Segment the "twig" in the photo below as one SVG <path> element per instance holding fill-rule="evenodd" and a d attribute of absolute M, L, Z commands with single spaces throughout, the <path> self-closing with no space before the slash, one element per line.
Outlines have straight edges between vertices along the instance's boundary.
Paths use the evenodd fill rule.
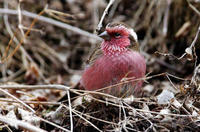
<path fill-rule="evenodd" d="M 169 114 L 160 113 L 158 112 L 145 110 L 134 108 L 134 110 L 141 112 L 154 114 L 159 115 L 176 116 L 174 117 L 198 117 L 198 115 L 187 115 L 173 114 L 167 113 Z M 120 107 L 120 105 L 106 101 L 100 100 L 93 97 L 91 98 L 99 102 L 107 104 L 118 107 Z M 131 109 L 129 107 L 125 106 L 124 107 L 124 108 L 129 109 Z"/>
<path fill-rule="evenodd" d="M 75 19 L 74 15 L 69 14 L 61 12 L 56 10 L 45 8 L 45 12 L 57 14 L 63 16 L 73 18 Z"/>
<path fill-rule="evenodd" d="M 19 43 L 18 39 L 15 36 L 16 34 L 12 32 L 10 25 L 8 21 L 8 15 L 6 14 L 2 17 L 4 18 L 4 22 L 6 26 L 6 28 L 8 32 L 12 38 L 11 38 L 2 58 L 0 63 L 3 63 L 13 56 L 19 48 L 20 48 L 20 49 L 22 53 L 22 60 L 25 67 L 26 68 L 28 67 L 28 63 L 26 57 L 30 60 L 29 61 L 37 65 L 29 55 L 26 51 L 22 45 L 22 44 L 25 40 L 31 29 L 31 26 L 27 29 L 30 30 L 25 33 L 27 34 L 24 34 L 24 32 L 21 28 L 20 30 L 23 36 L 23 37 L 20 41 Z M 13 52 L 9 55 L 7 56 L 8 51 L 13 41 L 14 39 L 14 41 L 17 45 Z M 20 24 L 22 20 L 21 21 L 22 17 L 21 13 L 20 4 L 18 8 L 18 13 L 19 25 L 23 26 L 21 25 L 23 24 Z M 8 9 L 8 4 L 6 0 L 4 0 L 4 8 L 7 9 Z M 39 73 L 42 79 L 45 81 L 44 77 L 41 71 L 39 71 Z M 34 20 L 31 25 L 32 25 L 33 26 L 35 21 L 37 20 Z"/>
<path fill-rule="evenodd" d="M 56 127 L 66 132 L 70 132 L 70 131 L 54 123 L 44 119 L 36 115 L 37 117 L 38 118 L 42 121 L 47 122 L 45 123 L 51 124 L 51 125 Z M 38 103 L 34 101 L 24 101 L 31 104 L 36 104 L 34 103 L 40 104 L 40 103 L 44 104 L 48 104 L 53 105 L 51 104 L 55 105 L 53 104 L 57 105 L 59 105 L 57 104 L 61 105 L 61 103 L 58 103 L 54 102 L 56 103 L 52 102 L 54 103 L 50 102 L 40 102 Z M 10 101 L 6 100 L 4 101 L 8 101 L 8 102 Z M 39 132 L 41 131 L 36 131 Z M 16 101 L 18 103 L 20 102 L 18 102 Z M 1 89 L 0 88 L 0 90 L 1 90 Z M 14 101 L 14 102 L 15 102 L 15 101 Z"/>
<path fill-rule="evenodd" d="M 62 127 L 54 123 L 44 119 L 40 117 L 38 117 L 40 120 L 47 123 L 60 129 L 66 132 L 72 132 L 70 131 L 69 130 Z M 39 132 L 39 131 L 38 130 L 38 132 Z"/>
<path fill-rule="evenodd" d="M 122 0 L 116 0 L 111 9 L 110 8 L 110 12 L 108 16 L 108 19 L 111 19 L 113 16 L 118 6 L 121 1 Z"/>
<path fill-rule="evenodd" d="M 115 0 L 110 0 L 105 10 L 104 11 L 104 12 L 100 20 L 96 30 L 99 31 L 101 29 L 103 21 L 105 17 L 105 16 L 108 12 L 108 10 L 112 4 L 113 4 Z"/>
<path fill-rule="evenodd" d="M 93 33 L 96 33 L 96 28 L 98 24 L 99 20 L 99 16 L 100 18 L 99 13 L 99 3 L 102 1 L 97 0 L 93 0 L 93 4 L 92 2 L 93 6 Z M 90 48 L 94 50 L 95 46 L 96 45 L 90 45 L 93 46 Z"/>
<path fill-rule="evenodd" d="M 25 39 L 24 42 L 26 42 L 25 34 L 23 28 L 21 27 L 23 27 L 22 23 L 22 19 L 21 6 L 21 2 L 23 1 L 19 0 L 18 7 L 17 6 L 18 16 L 18 23 L 19 21 L 18 27 L 20 30 L 22 35 Z"/>
<path fill-rule="evenodd" d="M 198 38 L 200 31 L 200 25 L 199 25 L 196 35 L 190 47 L 188 48 L 191 48 L 195 46 L 196 42 L 199 37 Z"/>
<path fill-rule="evenodd" d="M 7 95 L 16 100 L 24 106 L 34 113 L 36 112 L 28 105 L 24 103 L 24 102 L 12 95 L 8 92 L 0 88 L 0 91 Z"/>
<path fill-rule="evenodd" d="M 138 23 L 138 20 L 140 20 L 139 17 L 142 13 L 144 10 L 145 8 L 146 10 L 145 6 L 146 8 L 145 4 L 146 6 L 147 1 L 143 1 L 140 5 L 140 6 L 136 11 L 134 14 L 135 14 L 133 18 L 134 21 L 131 23 L 131 27 L 135 27 L 136 23 Z M 113 4 L 113 6 L 114 6 L 114 5 Z"/>
<path fill-rule="evenodd" d="M 1 78 L 0 81 L 0 82 L 4 81 L 2 82 L 8 82 L 10 80 L 14 81 L 14 77 L 15 78 L 25 71 L 25 68 L 24 67 L 20 67 L 22 68 L 20 69 L 14 73 L 6 77 Z M 6 66 L 6 63 L 5 64 Z"/>
<path fill-rule="evenodd" d="M 151 59 L 150 58 L 155 60 L 152 62 L 156 62 L 155 61 L 161 65 L 162 65 L 170 69 L 180 73 L 181 72 L 183 72 L 181 70 L 174 66 L 162 60 L 155 57 L 156 56 L 149 55 L 149 54 L 145 52 L 141 52 L 147 59 Z M 177 59 L 177 57 L 173 55 L 169 54 L 167 54 L 161 53 L 157 51 L 154 53 L 156 53 L 166 56 L 172 57 Z M 150 64 L 152 63 L 151 61 Z"/>
<path fill-rule="evenodd" d="M 55 106 L 60 105 L 62 104 L 58 102 L 51 102 L 37 101 L 22 101 L 25 103 L 30 104 L 34 104 L 47 105 L 57 105 Z M 1 101 L 3 102 L 16 103 L 20 103 L 18 101 L 11 99 L 4 98 L 0 98 L 0 103 Z"/>
<path fill-rule="evenodd" d="M 124 84 L 132 82 L 136 82 L 142 80 L 147 80 L 157 77 L 161 76 L 165 76 L 167 75 L 175 78 L 181 80 L 186 80 L 188 79 L 183 79 L 179 77 L 177 77 L 173 75 L 166 72 L 164 73 L 162 73 L 146 77 L 138 78 L 139 79 L 132 78 L 128 78 L 128 80 L 126 81 L 121 82 L 116 84 L 105 87 L 97 90 L 91 91 L 85 91 L 85 92 L 102 95 L 109 97 L 116 98 L 118 98 L 111 95 L 103 93 L 98 92 L 100 91 L 114 87 L 119 86 L 123 84 Z M 75 90 L 77 91 L 84 92 L 84 91 L 85 90 Z"/>
<path fill-rule="evenodd" d="M 154 124 L 146 117 L 142 115 L 142 114 L 137 111 L 136 111 L 138 115 L 139 115 L 143 118 L 147 120 L 150 124 L 150 125 L 145 131 L 145 132 L 149 132 L 153 127 Z M 135 110 L 135 109 L 131 107 L 131 106 L 124 102 L 126 106 L 127 105 L 130 109 Z"/>
<path fill-rule="evenodd" d="M 122 127 L 124 126 L 121 127 L 120 123 L 122 122 L 121 119 L 121 114 L 122 116 L 121 112 L 122 114 L 121 109 L 121 104 L 119 104 L 119 118 L 119 122 L 118 123 L 120 127 L 119 129 L 121 129 L 118 131 L 122 131 Z M 120 103 L 122 101 L 118 102 Z M 106 102 L 108 102 L 107 100 Z M 125 130 L 126 130 L 126 129 L 125 128 Z"/>
<path fill-rule="evenodd" d="M 75 22 L 74 20 L 69 20 L 65 19 L 62 17 L 61 16 L 67 17 L 70 18 L 75 19 L 74 15 L 72 15 L 58 11 L 50 9 L 48 9 L 48 4 L 45 9 L 45 12 L 51 16 L 66 23 Z"/>
<path fill-rule="evenodd" d="M 30 28 L 31 30 L 32 28 L 36 22 L 38 17 L 42 15 L 44 12 L 45 11 L 41 11 L 33 21 L 30 26 L 28 32 L 27 30 L 24 36 L 20 41 L 20 42 L 16 47 L 13 52 L 9 54 L 6 58 L 2 60 L 2 64 L 3 63 L 13 56 L 16 52 L 21 46 L 23 43 L 25 38 L 29 35 L 30 32 Z"/>
<path fill-rule="evenodd" d="M 101 121 L 101 122 L 113 125 L 119 125 L 116 123 L 107 121 L 102 119 L 96 118 L 87 114 L 82 113 L 74 109 L 73 111 L 74 111 L 87 117 L 90 118 L 95 119 L 93 120 Z"/>
<path fill-rule="evenodd" d="M 167 0 L 167 7 L 165 11 L 164 18 L 163 22 L 164 20 L 163 27 L 163 35 L 166 36 L 167 34 L 168 27 L 168 23 L 169 11 L 171 3 L 171 0 Z"/>
<path fill-rule="evenodd" d="M 21 28 L 20 30 L 23 36 L 23 37 L 20 41 L 19 43 L 18 39 L 15 36 L 16 34 L 12 32 L 12 30 L 8 21 L 8 16 L 6 13 L 4 16 L 4 22 L 6 26 L 6 28 L 8 32 L 12 38 L 10 40 L 5 52 L 4 53 L 3 59 L 2 57 L 0 64 L 1 63 L 3 63 L 13 56 L 19 48 L 20 48 L 20 49 L 22 53 L 23 63 L 25 66 L 26 69 L 28 67 L 28 63 L 25 57 L 27 57 L 28 58 L 30 62 L 35 63 L 33 64 L 37 65 L 32 58 L 31 58 L 22 45 L 26 38 L 32 28 L 37 19 L 35 18 L 31 24 L 31 25 L 28 29 L 24 35 L 24 32 Z M 14 40 L 14 41 L 17 45 L 13 52 L 9 55 L 7 56 L 8 51 L 11 45 L 13 40 Z M 18 12 L 19 25 L 23 26 L 21 25 L 23 24 L 19 24 L 22 22 L 22 17 L 21 13 L 20 4 L 19 5 L 18 10 L 17 14 Z M 46 82 L 46 81 L 41 71 L 39 69 L 39 74 L 42 79 Z M 4 5 L 5 9 L 8 9 L 8 4 L 6 0 L 4 0 Z M 41 14 L 43 13 L 41 12 L 40 12 Z"/>
<path fill-rule="evenodd" d="M 180 80 L 186 81 L 188 79 L 184 79 L 173 75 L 166 72 L 167 73 L 162 73 L 146 77 L 135 79 L 131 79 L 131 78 L 127 81 L 121 82 L 117 84 L 105 87 L 104 88 L 93 91 L 81 90 L 74 89 L 70 89 L 70 87 L 62 85 L 57 84 L 43 85 L 0 85 L 0 88 L 5 89 L 26 89 L 30 90 L 37 89 L 48 89 L 63 90 L 65 91 L 70 90 L 70 91 L 80 95 L 83 96 L 89 94 L 89 93 L 92 94 L 102 95 L 110 98 L 117 99 L 118 99 L 118 98 L 109 94 L 98 92 L 106 89 L 107 89 L 124 84 L 124 83 L 128 83 L 141 80 L 147 80 L 157 77 L 161 76 L 165 76 L 167 75 Z M 77 92 L 84 92 L 84 94 L 81 94 Z"/>
<path fill-rule="evenodd" d="M 88 123 L 92 126 L 97 130 L 100 132 L 102 132 L 102 130 L 101 130 L 96 126 L 85 118 L 84 117 L 83 118 L 81 114 L 80 116 L 78 112 L 77 114 L 77 112 L 73 110 L 72 112 L 75 114 Z M 71 109 L 65 105 L 62 106 L 68 109 Z"/>
<path fill-rule="evenodd" d="M 175 58 L 176 59 L 181 60 L 185 55 L 189 55 L 193 56 L 192 52 L 198 38 L 200 31 L 200 24 L 196 33 L 196 35 L 193 41 L 189 47 L 185 49 L 185 53 L 180 57 L 177 57 L 171 54 L 162 53 L 157 51 L 154 53 L 157 53 L 164 56 L 170 56 Z"/>
<path fill-rule="evenodd" d="M 36 18 L 41 21 L 54 25 L 58 27 L 66 29 L 77 33 L 81 35 L 85 36 L 98 40 L 102 40 L 101 38 L 94 34 L 88 32 L 76 27 L 63 23 L 59 21 L 57 21 L 53 19 L 46 17 L 42 16 L 38 17 L 38 15 L 24 10 L 23 9 L 22 14 L 25 16 L 32 18 Z M 17 15 L 17 11 L 15 10 L 8 9 L 4 9 L 0 8 L 0 14 L 6 14 Z"/>
<path fill-rule="evenodd" d="M 177 90 L 178 89 L 171 80 L 169 76 L 168 75 L 167 73 L 166 76 L 170 83 L 174 88 L 175 89 Z"/>
<path fill-rule="evenodd" d="M 70 94 L 69 90 L 67 90 L 68 102 L 69 107 L 70 119 L 71 132 L 73 132 L 73 120 L 72 109 L 71 105 Z"/>
<path fill-rule="evenodd" d="M 121 108 L 122 109 L 124 117 L 123 121 L 121 121 L 122 123 L 122 129 L 123 127 L 125 131 L 128 132 L 127 128 L 126 127 L 128 119 L 127 118 L 124 106 L 122 100 L 119 100 L 120 106 L 119 108 L 121 112 Z M 120 115 L 119 120 L 121 117 Z"/>
<path fill-rule="evenodd" d="M 64 90 L 65 91 L 70 89 L 70 87 L 62 85 L 55 84 L 51 84 L 49 85 L 0 85 L 0 88 L 3 89 L 26 89 L 31 90 L 35 89 L 33 90 L 38 89 L 51 89 L 60 90 Z"/>
<path fill-rule="evenodd" d="M 8 21 L 8 15 L 6 14 L 3 16 L 5 25 L 7 30 L 11 37 L 11 41 L 10 39 L 9 44 L 6 50 L 10 50 L 9 49 L 10 44 L 11 46 L 13 39 L 14 41 L 18 46 L 20 42 L 19 42 L 15 36 L 15 35 L 12 31 L 12 30 Z M 27 58 L 32 62 L 33 62 L 33 60 L 26 51 L 23 47 L 24 46 L 20 46 L 20 49 L 24 55 L 26 55 Z M 8 4 L 6 0 L 4 0 L 4 9 L 6 10 L 10 10 L 6 8 L 8 8 Z M 9 51 L 5 51 L 4 57 L 8 56 L 7 55 L 7 52 Z M 16 14 L 17 16 L 17 12 L 16 10 Z M 2 58 L 2 60 L 4 59 L 6 58 Z"/>
<path fill-rule="evenodd" d="M 46 132 L 46 131 L 37 127 L 36 127 L 33 125 L 23 121 L 18 120 L 11 118 L 10 118 L 0 115 L 0 121 L 10 125 L 11 126 L 16 127 L 14 128 L 18 129 L 18 127 L 25 129 L 32 132 Z"/>
<path fill-rule="evenodd" d="M 186 0 L 189 5 L 190 8 L 199 16 L 200 16 L 200 12 L 195 8 L 197 7 L 195 7 L 187 0 Z"/>
<path fill-rule="evenodd" d="M 41 34 L 44 34 L 44 31 L 41 29 L 32 28 L 31 30 L 30 28 L 31 31 L 38 32 Z M 24 30 L 29 30 L 28 27 L 22 26 L 24 25 L 19 26 Z"/>
<path fill-rule="evenodd" d="M 197 85 L 196 78 L 197 75 L 199 74 L 200 64 L 195 68 L 194 73 L 192 77 L 191 82 L 190 84 L 194 84 Z"/>
<path fill-rule="evenodd" d="M 175 38 L 178 38 L 185 35 L 186 32 L 188 32 L 188 28 L 191 26 L 191 22 L 189 21 L 185 22 L 179 29 L 176 33 L 175 36 Z"/>

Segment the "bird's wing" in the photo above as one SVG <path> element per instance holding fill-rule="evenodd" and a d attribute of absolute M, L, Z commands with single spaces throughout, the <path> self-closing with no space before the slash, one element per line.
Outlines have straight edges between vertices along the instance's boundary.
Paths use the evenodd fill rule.
<path fill-rule="evenodd" d="M 136 41 L 131 38 L 133 37 L 129 37 L 131 45 L 130 43 L 130 46 L 128 46 L 129 49 L 139 52 L 140 51 L 139 47 L 139 43 Z"/>
<path fill-rule="evenodd" d="M 98 56 L 101 56 L 103 54 L 101 49 L 100 45 L 97 45 L 97 46 L 92 52 L 89 56 L 89 57 L 86 62 L 86 65 L 93 65 L 96 59 L 100 57 Z"/>

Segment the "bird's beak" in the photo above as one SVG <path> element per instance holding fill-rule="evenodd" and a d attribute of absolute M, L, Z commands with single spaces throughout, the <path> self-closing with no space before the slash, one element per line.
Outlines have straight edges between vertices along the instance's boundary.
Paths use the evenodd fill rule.
<path fill-rule="evenodd" d="M 108 31 L 106 31 L 102 32 L 101 34 L 97 35 L 105 40 L 110 40 L 110 35 L 106 32 Z"/>

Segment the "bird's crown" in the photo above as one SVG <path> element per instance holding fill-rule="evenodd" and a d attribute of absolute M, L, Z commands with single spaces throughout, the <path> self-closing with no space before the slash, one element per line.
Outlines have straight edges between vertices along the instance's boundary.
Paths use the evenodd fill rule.
<path fill-rule="evenodd" d="M 114 22 L 112 23 L 108 23 L 106 27 L 106 30 L 111 29 L 121 29 L 121 28 L 126 30 L 126 32 L 127 30 L 129 34 L 129 38 L 131 39 L 131 41 L 137 42 L 138 40 L 137 34 L 135 32 L 132 28 L 124 23 L 120 22 Z"/>

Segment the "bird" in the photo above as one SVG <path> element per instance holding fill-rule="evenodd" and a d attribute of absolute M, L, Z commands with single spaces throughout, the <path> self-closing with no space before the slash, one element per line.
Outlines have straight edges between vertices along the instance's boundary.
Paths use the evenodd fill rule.
<path fill-rule="evenodd" d="M 102 43 L 96 47 L 90 55 L 86 62 L 86 66 L 84 72 L 83 70 L 82 76 L 80 80 L 77 84 L 72 87 L 72 89 L 78 89 L 92 91 L 97 91 L 105 93 L 117 97 L 127 97 L 133 95 L 137 97 L 141 95 L 141 90 L 143 82 L 143 78 L 145 77 L 146 69 L 146 62 L 144 57 L 140 54 L 139 49 L 138 37 L 134 30 L 129 26 L 124 23 L 120 22 L 113 22 L 106 25 L 105 31 L 98 35 L 100 37 L 103 39 Z M 59 102 L 63 102 L 67 101 L 69 96 L 65 95 L 58 100 Z M 73 99 L 80 95 L 71 91 L 70 96 Z M 98 95 L 94 95 L 95 97 L 99 97 Z"/>
<path fill-rule="evenodd" d="M 87 61 L 86 67 L 82 75 L 80 82 L 80 87 L 86 90 L 91 91 L 97 91 L 109 94 L 118 97 L 126 97 L 132 95 L 138 96 L 141 92 L 141 88 L 143 83 L 143 79 L 140 79 L 145 77 L 146 69 L 146 63 L 145 58 L 141 55 L 139 51 L 139 47 L 138 38 L 136 32 L 130 27 L 124 23 L 120 22 L 113 22 L 106 25 L 105 31 L 98 35 L 103 39 L 101 44 L 96 48 Z"/>

